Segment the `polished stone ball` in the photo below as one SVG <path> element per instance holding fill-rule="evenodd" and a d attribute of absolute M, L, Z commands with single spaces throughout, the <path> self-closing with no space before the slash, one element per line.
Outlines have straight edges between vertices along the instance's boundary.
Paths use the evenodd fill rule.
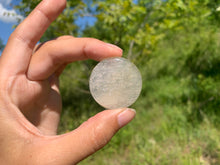
<path fill-rule="evenodd" d="M 135 65 L 128 60 L 124 58 L 120 57 L 114 57 L 108 58 L 103 60 L 96 65 L 91 74 L 89 82 L 90 91 L 93 97 L 96 101 L 98 103 L 102 106 L 108 109 L 112 109 L 129 107 L 131 105 L 136 101 L 141 91 L 142 85 L 142 80 L 141 75 L 139 71 Z"/>

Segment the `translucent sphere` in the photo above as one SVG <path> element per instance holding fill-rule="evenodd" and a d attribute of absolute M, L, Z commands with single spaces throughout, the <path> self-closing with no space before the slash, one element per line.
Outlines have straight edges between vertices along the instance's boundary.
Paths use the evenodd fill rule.
<path fill-rule="evenodd" d="M 90 91 L 93 97 L 96 101 L 98 103 L 102 106 L 108 109 L 114 109 L 119 108 L 128 107 L 136 101 L 141 91 L 142 85 L 142 80 L 141 75 L 139 71 L 135 65 L 128 60 L 124 58 L 116 57 L 112 58 L 108 58 L 103 60 L 96 65 L 91 74 L 89 82 Z"/>

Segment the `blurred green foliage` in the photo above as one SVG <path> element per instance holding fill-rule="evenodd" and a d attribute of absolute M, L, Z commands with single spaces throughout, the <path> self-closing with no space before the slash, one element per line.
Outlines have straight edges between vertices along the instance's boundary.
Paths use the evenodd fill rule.
<path fill-rule="evenodd" d="M 3 41 L 0 37 L 0 52 L 3 51 L 3 50 L 5 46 L 3 43 Z"/>
<path fill-rule="evenodd" d="M 157 165 L 174 165 L 178 164 L 185 165 L 220 165 L 220 113 L 219 109 L 220 103 L 220 43 L 219 39 L 220 35 L 219 23 L 220 15 L 220 0 L 158 0 L 104 0 L 78 1 L 67 1 L 67 7 L 58 19 L 54 21 L 43 37 L 42 42 L 62 35 L 68 35 L 92 37 L 118 45 L 124 49 L 124 55 L 137 65 L 143 75 L 143 89 L 139 99 L 132 107 L 137 109 L 137 115 L 133 122 L 120 131 L 103 150 L 85 160 L 80 164 L 95 164 Z M 73 129 L 93 115 L 102 110 L 91 97 L 88 87 L 88 81 L 91 70 L 97 62 L 89 61 L 78 62 L 68 65 L 61 77 L 61 91 L 63 99 L 63 112 L 59 132 L 64 133 Z M 39 1 L 31 1 L 23 0 L 17 8 L 26 16 Z M 85 29 L 76 26 L 75 21 L 86 16 L 97 18 L 94 25 L 87 25 Z"/>

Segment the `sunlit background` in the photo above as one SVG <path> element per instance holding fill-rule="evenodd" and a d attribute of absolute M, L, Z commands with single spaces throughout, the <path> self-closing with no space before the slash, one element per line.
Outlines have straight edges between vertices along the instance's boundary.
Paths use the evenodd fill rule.
<path fill-rule="evenodd" d="M 140 70 L 143 80 L 143 85 L 141 94 L 137 101 L 132 106 L 137 112 L 136 118 L 118 133 L 106 147 L 94 155 L 79 164 L 92 165 L 220 165 L 220 159 L 220 44 L 220 0 L 93 0 L 68 0 L 66 10 L 50 26 L 40 41 L 46 41 L 62 35 L 72 35 L 78 37 L 93 37 L 120 46 L 124 51 L 124 57 L 135 63 Z M 88 80 L 92 69 L 97 62 L 90 60 L 78 62 L 68 65 L 61 77 L 60 85 L 63 101 L 63 111 L 59 130 L 59 134 L 73 130 L 90 117 L 103 110 L 91 97 L 88 87 Z M 10 34 L 13 30 L 12 26 L 17 24 L 16 20 L 25 18 L 40 0 L 29 1 L 25 0 L 18 1 L 12 0 L 0 0 L 0 37 L 5 45 Z"/>

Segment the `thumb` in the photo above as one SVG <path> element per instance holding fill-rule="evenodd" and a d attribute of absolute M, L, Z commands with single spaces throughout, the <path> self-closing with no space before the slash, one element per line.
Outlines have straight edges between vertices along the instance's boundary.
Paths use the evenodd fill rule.
<path fill-rule="evenodd" d="M 121 128 L 127 124 L 134 118 L 136 113 L 135 110 L 126 108 L 128 109 L 106 110 L 101 112 L 96 115 L 85 122 L 79 127 L 75 130 L 69 133 L 62 135 L 58 136 L 58 138 L 49 142 L 51 146 L 45 148 L 55 151 L 52 155 L 56 157 L 57 164 L 68 164 L 75 164 L 81 160 L 92 154 L 106 145 L 111 139 L 116 132 Z"/>

